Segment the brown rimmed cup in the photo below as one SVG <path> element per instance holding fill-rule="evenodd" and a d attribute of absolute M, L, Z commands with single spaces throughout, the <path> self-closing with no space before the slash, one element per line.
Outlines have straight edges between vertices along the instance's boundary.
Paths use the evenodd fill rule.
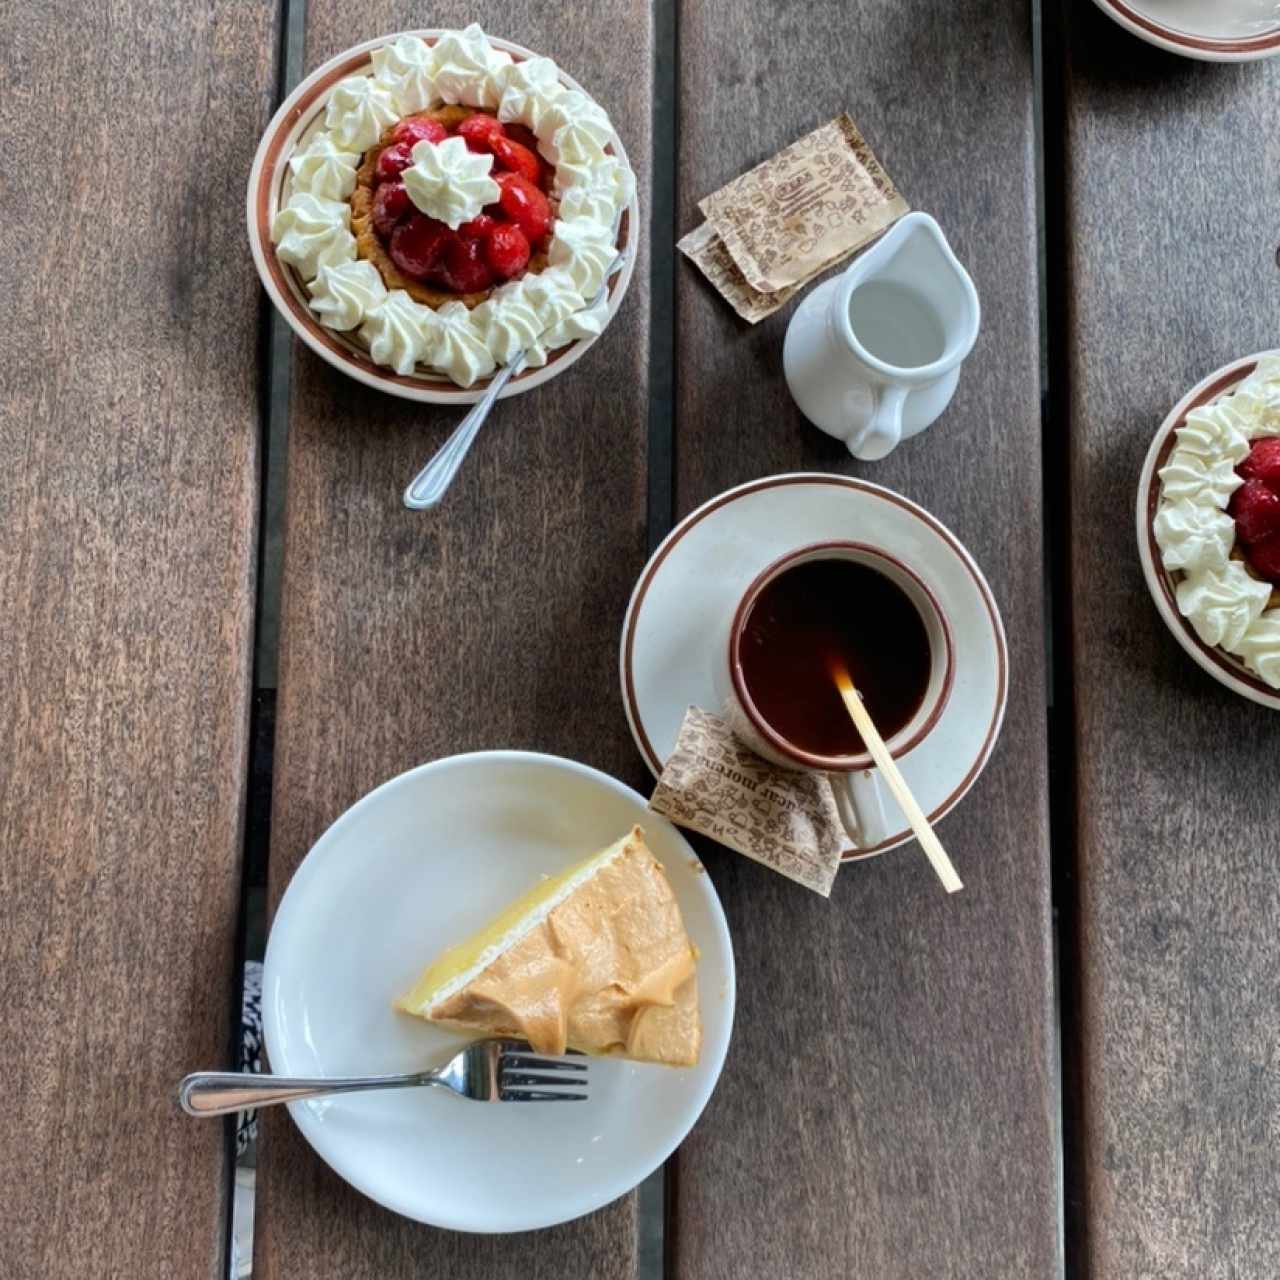
<path fill-rule="evenodd" d="M 857 848 L 870 848 L 884 840 L 889 830 L 878 773 L 869 754 L 820 756 L 790 741 L 764 718 L 753 700 L 743 671 L 741 647 L 750 614 L 763 589 L 792 568 L 814 561 L 846 560 L 877 571 L 901 591 L 916 609 L 927 634 L 930 658 L 929 673 L 919 705 L 905 724 L 885 741 L 895 761 L 920 744 L 936 726 L 949 699 L 954 680 L 955 658 L 951 627 L 934 593 L 917 572 L 898 558 L 870 544 L 847 541 L 831 541 L 802 546 L 775 560 L 758 574 L 741 597 L 729 621 L 725 641 L 720 647 L 715 676 L 722 714 L 738 739 L 758 756 L 781 768 L 827 774 L 847 833 Z"/>

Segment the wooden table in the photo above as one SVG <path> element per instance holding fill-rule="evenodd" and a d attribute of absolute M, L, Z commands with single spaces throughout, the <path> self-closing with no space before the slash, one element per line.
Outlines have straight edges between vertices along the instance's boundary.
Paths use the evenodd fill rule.
<path fill-rule="evenodd" d="M 1140 45 L 1087 5 L 958 1 L 822 0 L 779 8 L 720 0 L 535 4 L 224 0 L 178 13 L 154 0 L 31 8 L 7 2 L 1 116 L 15 176 L 4 194 L 0 470 L 0 872 L 0 1056 L 9 1107 L 0 1171 L 7 1276 L 224 1276 L 230 1160 L 222 1132 L 178 1117 L 172 1089 L 185 1070 L 228 1062 L 237 1006 L 242 869 L 267 828 L 246 821 L 252 693 L 277 671 L 268 893 L 273 904 L 316 836 L 372 785 L 423 760 L 473 748 L 515 746 L 571 755 L 647 789 L 616 691 L 617 632 L 634 578 L 670 523 L 730 484 L 785 470 L 862 474 L 922 502 L 963 538 L 988 574 L 1008 628 L 1014 677 L 1002 742 L 975 791 L 940 827 L 968 889 L 946 900 L 922 859 L 904 853 L 845 870 L 828 904 L 727 851 L 707 855 L 735 937 L 740 996 L 733 1047 L 710 1107 L 666 1170 L 665 1273 L 679 1279 L 790 1277 L 1273 1277 L 1280 1271 L 1277 885 L 1273 718 L 1210 683 L 1175 646 L 1146 597 L 1131 540 L 1132 487 L 1151 432 L 1184 388 L 1230 357 L 1276 344 L 1280 64 L 1196 66 Z M 615 118 L 637 167 L 652 237 L 611 332 L 569 375 L 498 411 L 442 510 L 411 516 L 398 493 L 449 419 L 366 391 L 298 348 L 284 386 L 274 375 L 241 213 L 248 162 L 296 53 L 307 68 L 374 32 L 476 19 L 578 72 Z M 861 465 L 801 420 L 782 386 L 779 351 L 789 309 L 747 330 L 671 250 L 706 192 L 847 108 L 914 206 L 934 212 L 978 283 L 985 324 L 953 405 L 937 428 L 877 464 Z M 644 1279 L 634 1194 L 577 1223 L 520 1238 L 465 1238 L 400 1220 L 349 1190 L 275 1111 L 263 1123 L 255 1270 L 263 1276 Z M 263 506 L 283 497 L 283 522 L 268 521 L 265 585 L 284 542 L 276 649 L 273 593 L 257 589 Z M 1046 271 L 1037 271 L 1037 154 L 1044 155 Z M 1037 148 L 1036 62 L 1044 78 L 1044 147 Z M 268 454 L 266 409 L 289 411 Z"/>

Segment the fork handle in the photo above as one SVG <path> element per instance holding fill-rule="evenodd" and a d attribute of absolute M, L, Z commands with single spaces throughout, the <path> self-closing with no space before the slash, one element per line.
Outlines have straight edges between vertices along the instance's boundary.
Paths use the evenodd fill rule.
<path fill-rule="evenodd" d="M 187 1114 L 198 1117 L 220 1115 L 323 1095 L 439 1084 L 434 1072 L 424 1072 L 364 1077 L 309 1079 L 255 1073 L 205 1072 L 188 1075 L 179 1086 L 179 1104 Z"/>
<path fill-rule="evenodd" d="M 498 396 L 512 376 L 523 367 L 525 359 L 523 352 L 517 359 L 503 368 L 491 381 L 485 393 L 458 425 L 446 441 L 408 485 L 403 496 L 403 505 L 412 510 L 428 509 L 440 503 Z"/>

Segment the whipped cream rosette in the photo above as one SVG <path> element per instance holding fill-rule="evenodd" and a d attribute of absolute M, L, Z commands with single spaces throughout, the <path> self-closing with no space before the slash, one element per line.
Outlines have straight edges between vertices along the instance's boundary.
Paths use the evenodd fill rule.
<path fill-rule="evenodd" d="M 297 269 L 306 280 L 316 277 L 321 267 L 355 260 L 355 240 L 349 231 L 350 211 L 348 204 L 304 192 L 293 195 L 286 206 L 277 214 L 273 224 L 277 255 Z"/>
<path fill-rule="evenodd" d="M 402 178 L 410 199 L 419 210 L 455 230 L 464 222 L 477 218 L 485 206 L 499 200 L 500 188 L 490 175 L 493 165 L 493 156 L 473 153 L 461 137 L 450 137 L 439 143 L 421 141 L 412 148 L 412 165 L 403 171 Z"/>
<path fill-rule="evenodd" d="M 330 133 L 324 132 L 317 135 L 308 147 L 294 156 L 289 163 L 295 193 L 308 193 L 327 200 L 346 201 L 355 186 L 357 169 L 360 159 L 359 153 L 347 150 L 339 145 Z"/>
<path fill-rule="evenodd" d="M 608 302 L 591 306 L 615 257 L 619 219 L 634 197 L 635 176 L 620 155 L 609 115 L 588 94 L 566 83 L 554 61 L 541 55 L 513 59 L 474 24 L 429 40 L 402 34 L 371 50 L 367 73 L 340 76 L 327 92 L 320 129 L 310 129 L 287 161 L 288 176 L 270 230 L 277 258 L 296 272 L 318 323 L 364 348 L 373 362 L 404 376 L 442 375 L 464 389 L 526 353 L 526 364 L 538 368 L 560 347 L 599 335 L 609 317 Z M 484 243 L 493 272 L 483 287 L 473 288 L 406 271 L 405 263 L 423 262 L 434 249 L 421 218 L 459 238 L 502 240 L 491 226 L 507 217 L 507 184 L 539 178 L 547 230 L 521 253 L 519 237 L 508 231 L 497 258 Z M 467 123 L 475 112 L 489 117 L 498 141 L 489 143 Z M 373 199 L 386 181 L 403 184 L 398 207 Z M 365 236 L 368 223 L 378 227 L 382 251 Z M 419 216 L 410 234 L 401 228 Z M 389 180 L 380 167 L 394 164 Z"/>
<path fill-rule="evenodd" d="M 317 275 L 307 286 L 313 300 L 311 306 L 326 326 L 338 331 L 354 330 L 369 313 L 382 304 L 388 295 L 380 274 L 370 263 L 361 261 L 345 261 L 333 266 L 321 265 Z"/>
<path fill-rule="evenodd" d="M 353 76 L 340 82 L 335 88 L 327 106 L 325 122 L 333 141 L 346 150 L 363 152 L 377 141 L 386 127 L 396 122 L 398 115 L 390 93 L 368 76 Z"/>
<path fill-rule="evenodd" d="M 428 109 L 435 95 L 434 89 L 436 62 L 433 50 L 420 37 L 402 36 L 372 54 L 373 78 L 378 85 L 387 90 L 397 111 L 403 116 Z"/>
<path fill-rule="evenodd" d="M 1263 358 L 1252 373 L 1227 396 L 1190 411 L 1175 433 L 1175 445 L 1159 472 L 1160 496 L 1152 527 L 1163 567 L 1174 576 L 1176 607 L 1205 645 L 1217 647 L 1234 656 L 1271 688 L 1280 689 L 1280 521 L 1280 356 Z"/>
<path fill-rule="evenodd" d="M 504 73 L 513 61 L 510 54 L 493 48 L 478 24 L 471 24 L 463 30 L 445 33 L 434 46 L 436 91 L 443 102 L 482 108 L 496 108 L 500 99 Z"/>
<path fill-rule="evenodd" d="M 404 291 L 395 290 L 366 312 L 359 335 L 367 344 L 376 363 L 388 365 L 403 375 L 411 373 L 416 363 L 424 360 L 438 320 L 432 310 L 416 302 Z"/>

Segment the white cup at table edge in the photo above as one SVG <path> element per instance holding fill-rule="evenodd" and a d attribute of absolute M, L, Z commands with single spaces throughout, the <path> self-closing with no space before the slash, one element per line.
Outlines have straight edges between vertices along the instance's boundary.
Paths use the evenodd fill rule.
<path fill-rule="evenodd" d="M 869 753 L 835 757 L 818 756 L 791 743 L 770 726 L 754 705 L 744 679 L 738 654 L 748 616 L 761 591 L 784 572 L 806 562 L 837 559 L 864 565 L 883 574 L 906 594 L 918 611 L 927 631 L 931 657 L 930 676 L 919 707 L 908 722 L 885 743 L 895 761 L 920 744 L 938 722 L 949 698 L 954 679 L 954 649 L 950 625 L 932 590 L 915 571 L 895 556 L 871 545 L 848 541 L 831 541 L 804 545 L 783 555 L 763 569 L 747 588 L 727 622 L 712 674 L 721 715 L 739 741 L 760 758 L 782 769 L 827 775 L 845 831 L 856 849 L 872 848 L 887 838 L 888 826 L 879 774 Z"/>

